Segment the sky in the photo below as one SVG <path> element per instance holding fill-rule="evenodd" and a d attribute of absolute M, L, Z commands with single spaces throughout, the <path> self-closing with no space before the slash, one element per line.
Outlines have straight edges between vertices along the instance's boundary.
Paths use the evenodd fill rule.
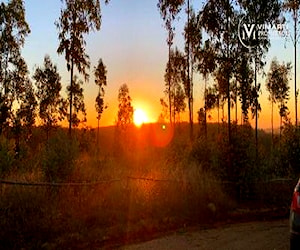
<path fill-rule="evenodd" d="M 90 80 L 84 84 L 84 96 L 87 109 L 87 125 L 93 127 L 97 125 L 95 106 L 95 100 L 97 93 L 97 88 L 94 82 L 93 69 L 101 57 L 107 68 L 107 85 L 104 99 L 108 107 L 104 112 L 100 121 L 101 126 L 114 125 L 117 117 L 118 107 L 118 90 L 122 84 L 127 83 L 134 108 L 144 110 L 150 122 L 156 122 L 161 112 L 160 98 L 164 97 L 164 76 L 166 63 L 168 59 L 168 49 L 166 41 L 167 34 L 157 7 L 157 0 L 113 0 L 107 5 L 101 0 L 101 6 L 102 22 L 100 31 L 92 32 L 86 36 L 87 43 L 86 48 L 91 61 Z M 31 76 L 37 66 L 41 66 L 45 55 L 48 54 L 57 66 L 62 79 L 63 89 L 61 94 L 66 95 L 65 90 L 70 81 L 70 77 L 66 67 L 64 56 L 56 53 L 58 45 L 58 33 L 54 23 L 59 17 L 62 4 L 60 0 L 43 1 L 39 0 L 25 0 L 26 19 L 32 31 L 26 39 L 22 53 L 27 63 Z M 272 45 L 267 55 L 267 64 L 265 68 L 265 72 L 269 71 L 269 63 L 275 56 L 281 62 L 293 61 L 293 47 L 290 41 L 273 37 L 270 41 Z M 259 76 L 258 80 L 262 87 L 262 94 L 260 98 L 262 109 L 259 120 L 259 128 L 271 128 L 270 119 L 270 105 L 265 87 L 266 78 Z M 196 112 L 203 104 L 204 81 L 201 76 L 196 76 L 194 84 L 195 112 L 193 121 L 197 122 Z M 175 21 L 176 33 L 174 44 L 183 49 L 183 28 L 187 15 L 182 11 L 179 16 L 179 20 Z M 290 112 L 290 116 L 294 121 L 293 72 L 290 83 L 291 89 Z M 199 8 L 199 0 L 190 0 L 195 9 Z M 274 123 L 279 125 L 279 116 L 276 108 Z M 217 115 L 213 113 L 211 122 L 216 121 Z M 187 113 L 181 116 L 183 120 L 187 120 Z"/>

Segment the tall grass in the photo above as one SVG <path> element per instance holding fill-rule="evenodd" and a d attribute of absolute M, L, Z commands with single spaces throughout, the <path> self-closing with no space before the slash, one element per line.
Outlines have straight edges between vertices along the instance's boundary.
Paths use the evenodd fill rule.
<path fill-rule="evenodd" d="M 93 130 L 78 130 L 73 132 L 73 140 L 69 141 L 67 131 L 58 129 L 47 142 L 42 140 L 41 131 L 36 133 L 27 144 L 25 157 L 21 160 L 10 158 L 18 167 L 6 172 L 5 178 L 32 181 L 68 182 L 94 182 L 115 179 L 120 181 L 108 182 L 100 182 L 96 185 L 51 187 L 12 186 L 1 184 L 0 215 L 0 227 L 5 229 L 0 231 L 0 247 L 14 249 L 27 249 L 88 248 L 92 246 L 100 247 L 115 240 L 127 240 L 133 237 L 143 237 L 158 231 L 180 227 L 188 223 L 209 223 L 226 218 L 237 205 L 236 198 L 236 189 L 230 189 L 226 183 L 229 179 L 233 184 L 237 178 L 249 183 L 263 179 L 258 173 L 261 166 L 257 163 L 253 168 L 253 145 L 251 128 L 237 131 L 236 144 L 238 148 L 231 149 L 225 148 L 224 140 L 225 135 L 217 132 L 217 126 L 209 128 L 208 139 L 200 136 L 191 143 L 188 139 L 188 130 L 184 126 L 169 134 L 173 136 L 167 143 L 156 144 L 153 138 L 164 133 L 158 125 L 150 125 L 140 128 L 132 128 L 119 138 L 117 147 L 114 127 L 100 129 L 99 145 L 95 139 Z M 245 187 L 239 186 L 239 192 L 246 194 L 254 193 L 261 200 L 266 198 L 256 187 L 249 185 Z M 226 157 L 229 151 L 234 157 L 236 170 L 227 169 Z M 10 154 L 10 147 L 6 147 L 4 157 Z M 264 154 L 268 155 L 269 149 L 262 146 Z M 277 201 L 274 197 L 274 204 L 280 202 L 280 195 Z M 270 166 L 265 163 L 262 168 L 266 169 Z M 239 142 L 239 138 L 247 139 Z M 9 145 L 6 140 L 3 145 Z M 278 189 L 279 193 L 284 189 Z"/>

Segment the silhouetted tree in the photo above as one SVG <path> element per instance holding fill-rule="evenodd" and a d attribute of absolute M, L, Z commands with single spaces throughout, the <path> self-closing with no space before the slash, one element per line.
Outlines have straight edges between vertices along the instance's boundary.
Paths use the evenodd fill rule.
<path fill-rule="evenodd" d="M 299 40 L 298 33 L 298 29 L 300 5 L 300 1 L 298 0 L 285 0 L 283 4 L 283 10 L 291 13 L 294 23 L 294 32 L 293 37 L 291 36 L 294 47 L 294 89 L 295 109 L 295 125 L 298 126 L 298 116 L 297 101 L 298 93 L 296 76 L 297 74 L 297 44 Z"/>
<path fill-rule="evenodd" d="M 184 4 L 184 0 L 158 0 L 158 2 L 157 6 L 163 19 L 165 23 L 165 26 L 167 30 L 168 34 L 168 39 L 167 37 L 169 63 L 170 65 L 171 47 L 173 43 L 174 36 L 174 32 L 175 28 L 174 28 L 172 23 L 175 19 L 177 15 L 180 11 L 183 4 Z M 172 97 L 170 96 L 171 94 L 171 79 L 167 79 L 168 86 L 169 112 L 170 123 L 172 123 L 172 108 L 171 101 Z"/>
<path fill-rule="evenodd" d="M 100 0 L 61 0 L 65 4 L 65 8 L 61 10 L 61 15 L 59 19 L 55 24 L 59 32 L 59 46 L 57 50 L 58 54 L 65 54 L 65 58 L 67 63 L 67 68 L 70 73 L 70 85 L 69 89 L 78 89 L 78 85 L 73 88 L 74 65 L 76 67 L 79 73 L 84 75 L 85 80 L 88 80 L 89 75 L 86 71 L 90 66 L 89 56 L 86 54 L 85 47 L 86 43 L 84 37 L 85 34 L 89 34 L 89 31 L 100 30 L 101 21 L 100 6 Z M 71 136 L 72 121 L 77 121 L 73 119 L 73 113 L 72 109 L 73 105 L 73 91 L 70 91 L 69 102 L 70 111 L 69 114 L 69 132 Z M 108 0 L 104 1 L 108 4 Z"/>
<path fill-rule="evenodd" d="M 274 103 L 278 103 L 280 118 L 280 132 L 281 134 L 282 124 L 282 118 L 286 118 L 288 114 L 287 100 L 289 99 L 289 90 L 290 88 L 288 84 L 289 80 L 289 77 L 291 69 L 291 63 L 283 64 L 278 63 L 277 59 L 276 58 L 272 60 L 269 72 L 268 73 L 266 83 L 267 90 L 268 90 L 270 94 L 269 99 L 271 101 L 272 109 L 271 119 L 272 125 L 272 137 L 273 135 L 273 105 Z"/>
<path fill-rule="evenodd" d="M 181 99 L 182 97 L 181 93 L 183 85 L 185 92 L 183 92 L 183 103 L 186 96 L 187 98 L 189 94 L 189 90 L 186 84 L 187 78 L 186 64 L 187 65 L 186 59 L 183 53 L 179 51 L 177 47 L 175 49 L 171 49 L 170 58 L 167 64 L 166 69 L 165 77 L 166 87 L 165 93 L 171 98 L 169 104 L 170 105 L 169 110 L 171 110 L 171 119 L 172 123 L 175 123 L 176 113 L 182 109 L 178 105 L 178 98 Z M 179 101 L 182 102 L 182 100 Z"/>
<path fill-rule="evenodd" d="M 32 82 L 28 79 L 25 83 L 24 87 L 25 87 L 23 94 L 20 101 L 20 106 L 16 113 L 17 120 L 21 120 L 20 121 L 21 126 L 27 128 L 30 136 L 31 132 L 31 127 L 35 124 L 36 112 L 37 103 L 36 96 L 35 92 L 33 88 Z"/>
<path fill-rule="evenodd" d="M 72 114 L 72 122 L 71 120 L 72 127 L 78 127 L 80 123 L 86 122 L 86 111 L 84 101 L 83 89 L 81 86 L 83 85 L 83 81 L 81 80 L 75 75 L 73 78 L 73 82 L 72 86 L 68 86 L 67 88 L 68 96 L 68 103 L 69 105 L 71 101 L 71 97 L 74 99 L 72 103 L 72 108 L 75 110 Z M 69 113 L 68 115 L 68 119 L 70 117 Z"/>
<path fill-rule="evenodd" d="M 258 155 L 258 115 L 261 110 L 260 105 L 258 99 L 259 98 L 260 86 L 257 81 L 257 74 L 262 72 L 263 68 L 265 64 L 264 58 L 270 46 L 270 41 L 268 31 L 266 31 L 266 36 L 262 39 L 252 39 L 248 42 L 250 46 L 249 51 L 245 51 L 244 48 L 238 54 L 242 57 L 247 57 L 254 66 L 254 88 L 252 88 L 252 95 L 251 95 L 254 106 L 254 110 L 252 107 L 252 112 L 255 118 L 255 131 L 256 151 L 256 155 Z M 279 21 L 279 17 L 281 8 L 281 2 L 278 0 L 271 1 L 249 0 L 243 0 L 239 2 L 240 6 L 246 15 L 240 16 L 244 18 L 244 22 L 254 24 L 255 26 L 254 34 L 258 36 L 260 31 L 256 29 L 257 25 L 276 25 L 275 21 Z"/>
<path fill-rule="evenodd" d="M 176 114 L 177 116 L 177 122 L 180 122 L 180 114 L 185 111 L 186 105 L 185 100 L 186 94 L 185 94 L 183 89 L 181 85 L 177 84 L 176 85 L 174 95 L 174 99 L 173 97 L 174 102 L 173 107 L 174 105 L 175 121 L 176 123 Z"/>
<path fill-rule="evenodd" d="M 134 110 L 132 105 L 131 102 L 132 100 L 129 94 L 129 89 L 127 85 L 125 84 L 123 84 L 120 88 L 119 90 L 118 97 L 119 106 L 117 122 L 117 126 L 122 127 L 120 128 L 126 129 L 127 126 L 133 123 L 133 114 Z"/>
<path fill-rule="evenodd" d="M 36 111 L 37 102 L 36 101 L 35 95 L 31 81 L 27 78 L 26 81 L 24 85 L 23 84 L 24 89 L 19 101 L 20 104 L 16 111 L 13 115 L 13 125 L 12 129 L 15 139 L 15 149 L 16 157 L 19 157 L 20 149 L 20 141 L 23 133 L 23 136 L 24 134 L 26 140 L 30 138 L 32 133 L 32 127 L 35 123 Z"/>
<path fill-rule="evenodd" d="M 238 91 L 239 99 L 241 103 L 242 117 L 242 121 L 244 124 L 247 123 L 249 118 L 248 113 L 250 108 L 254 110 L 256 106 L 253 102 L 252 91 L 254 87 L 253 85 L 254 77 L 254 72 L 250 66 L 248 57 L 244 57 L 240 59 L 242 60 L 238 63 L 236 70 L 236 79 L 239 84 Z"/>
<path fill-rule="evenodd" d="M 44 56 L 44 63 L 43 67 L 38 67 L 35 71 L 33 77 L 37 90 L 37 95 L 39 110 L 39 115 L 45 128 L 48 140 L 49 133 L 52 128 L 57 125 L 57 122 L 64 119 L 64 113 L 61 109 L 61 105 L 63 105 L 63 101 L 60 92 L 62 88 L 61 82 L 61 78 L 57 70 L 57 66 L 53 64 L 49 55 Z"/>
<path fill-rule="evenodd" d="M 238 19 L 238 12 L 234 7 L 232 1 L 229 0 L 225 1 L 207 1 L 199 14 L 199 18 L 201 25 L 208 34 L 209 35 L 208 39 L 214 53 L 214 59 L 217 65 L 217 74 L 220 92 L 224 93 L 220 90 L 226 89 L 226 97 L 228 101 L 228 131 L 229 145 L 231 142 L 231 115 L 230 111 L 231 107 L 231 103 L 230 92 L 231 92 L 230 83 L 233 76 L 234 61 L 236 57 L 236 48 L 238 45 L 237 31 Z"/>
<path fill-rule="evenodd" d="M 160 102 L 162 109 L 162 111 L 158 119 L 158 122 L 163 123 L 165 122 L 166 118 L 167 116 L 168 118 L 168 105 L 166 101 L 165 101 L 163 97 L 162 99 L 161 97 Z"/>
<path fill-rule="evenodd" d="M 208 87 L 206 91 L 205 99 L 206 97 L 205 106 L 205 117 L 207 117 L 207 113 L 211 110 L 218 106 L 218 96 L 217 89 L 213 87 Z M 207 119 L 208 118 L 205 118 L 205 122 Z"/>
<path fill-rule="evenodd" d="M 210 41 L 206 40 L 203 45 L 203 46 L 196 48 L 195 58 L 196 66 L 197 71 L 203 76 L 204 80 L 204 122 L 203 126 L 205 131 L 205 135 L 207 138 L 207 87 L 207 83 L 210 73 L 211 75 L 214 71 L 216 66 L 215 57 L 215 53 Z M 193 25 L 192 27 L 197 27 L 194 31 L 200 32 L 199 29 L 200 24 L 196 25 L 198 26 Z M 198 21 L 199 17 L 197 17 Z"/>
<path fill-rule="evenodd" d="M 104 86 L 107 86 L 107 72 L 106 67 L 103 62 L 102 59 L 99 59 L 97 67 L 94 68 L 95 79 L 95 83 L 98 87 L 98 94 L 96 98 L 96 102 L 95 107 L 98 115 L 97 116 L 98 124 L 97 137 L 97 141 L 99 138 L 99 125 L 102 113 L 107 106 L 104 105 L 104 96 L 105 92 L 104 90 Z"/>
<path fill-rule="evenodd" d="M 195 12 L 190 5 L 189 0 L 187 2 L 187 14 L 188 18 L 184 28 L 185 46 L 185 50 L 187 59 L 187 78 L 184 84 L 185 86 L 185 91 L 187 96 L 188 102 L 189 113 L 190 131 L 190 138 L 193 139 L 193 97 L 193 76 L 196 62 L 198 61 L 196 56 L 199 51 L 202 44 L 202 36 L 201 27 L 199 23 Z"/>
<path fill-rule="evenodd" d="M 21 49 L 24 45 L 25 37 L 30 33 L 30 29 L 25 19 L 25 9 L 22 0 L 11 0 L 6 3 L 1 2 L 0 7 L 0 134 L 7 123 L 9 123 L 9 118 L 13 119 L 12 108 L 14 101 L 20 99 L 22 94 L 24 94 L 24 86 L 28 72 L 26 63 L 21 55 Z"/>

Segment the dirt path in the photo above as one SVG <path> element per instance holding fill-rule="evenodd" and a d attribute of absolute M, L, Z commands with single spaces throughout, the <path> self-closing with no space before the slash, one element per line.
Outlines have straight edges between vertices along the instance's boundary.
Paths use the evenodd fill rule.
<path fill-rule="evenodd" d="M 289 233 L 288 220 L 285 220 L 254 222 L 243 223 L 228 225 L 213 229 L 201 230 L 189 232 L 176 233 L 162 238 L 143 243 L 122 247 L 121 249 L 127 250 L 162 249 L 178 250 L 185 249 L 213 250 L 218 249 L 238 250 L 242 249 L 257 250 L 289 250 Z"/>

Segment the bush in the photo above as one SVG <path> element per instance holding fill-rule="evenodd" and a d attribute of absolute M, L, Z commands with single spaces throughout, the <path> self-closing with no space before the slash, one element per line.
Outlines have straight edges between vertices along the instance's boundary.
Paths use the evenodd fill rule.
<path fill-rule="evenodd" d="M 10 141 L 7 139 L 3 137 L 0 137 L 0 176 L 6 175 L 5 174 L 9 171 L 10 171 L 13 166 L 14 162 L 14 157 L 15 153 L 14 148 L 14 144 Z"/>
<path fill-rule="evenodd" d="M 285 173 L 290 169 L 295 173 L 293 174 L 299 175 L 300 173 L 300 166 L 299 168 L 300 160 L 300 129 L 290 124 L 286 124 L 283 131 L 282 136 L 279 147 L 280 153 L 280 165 L 282 169 L 282 172 Z"/>
<path fill-rule="evenodd" d="M 75 161 L 78 155 L 79 151 L 79 145 L 78 141 L 74 138 L 70 139 L 67 134 L 60 130 L 56 135 L 50 138 L 45 147 L 43 156 L 42 165 L 42 169 L 44 177 L 46 181 L 57 182 L 65 181 L 70 175 L 73 171 L 75 167 Z"/>

